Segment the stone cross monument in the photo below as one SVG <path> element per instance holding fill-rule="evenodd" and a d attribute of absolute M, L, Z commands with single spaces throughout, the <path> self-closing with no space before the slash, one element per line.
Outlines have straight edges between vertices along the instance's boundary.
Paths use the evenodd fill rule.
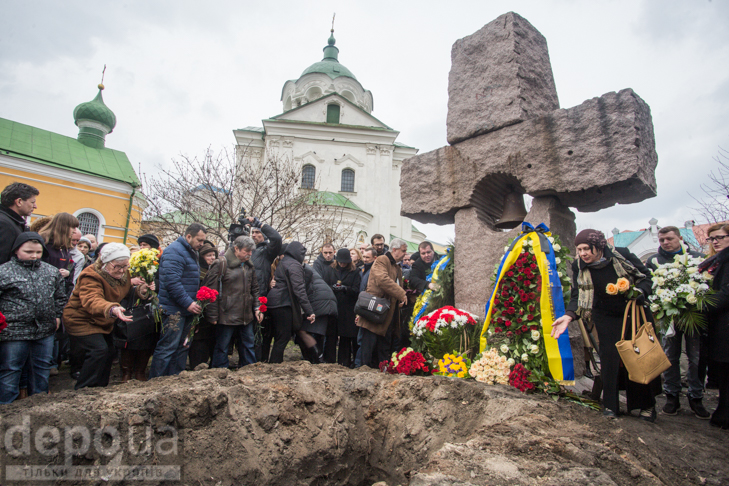
<path fill-rule="evenodd" d="M 494 227 L 504 211 L 504 195 L 513 190 L 533 196 L 532 207 L 524 220 L 536 225 L 543 222 L 571 248 L 575 235 L 575 217 L 570 206 L 587 213 L 617 204 L 635 203 L 656 195 L 655 169 L 657 162 L 652 121 L 648 105 L 630 89 L 609 93 L 568 109 L 560 109 L 545 39 L 528 21 L 511 11 L 497 18 L 472 35 L 459 40 L 452 46 L 447 125 L 448 146 L 404 160 L 400 180 L 402 203 L 401 214 L 424 223 L 456 224 L 455 299 L 458 307 L 482 316 L 492 287 L 490 278 L 508 240 L 518 234 L 520 227 L 504 233 Z M 570 329 L 577 375 L 584 368 L 581 336 L 577 327 Z"/>

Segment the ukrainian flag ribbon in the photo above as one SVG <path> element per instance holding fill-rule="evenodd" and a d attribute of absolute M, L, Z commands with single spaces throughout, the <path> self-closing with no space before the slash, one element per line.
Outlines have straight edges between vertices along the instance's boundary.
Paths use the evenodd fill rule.
<path fill-rule="evenodd" d="M 414 311 L 415 317 L 413 317 L 410 323 L 410 329 L 420 319 L 427 309 L 430 298 L 433 292 L 432 290 L 426 288 L 424 292 L 416 303 Z M 431 273 L 425 278 L 429 282 L 439 283 L 439 272 L 446 267 L 450 260 L 450 247 L 446 251 L 446 255 L 442 256 L 439 260 L 434 260 L 431 266 Z"/>
<path fill-rule="evenodd" d="M 525 221 L 522 225 L 522 232 L 511 244 L 501 262 L 496 274 L 497 278 L 490 298 L 485 308 L 485 319 L 480 341 L 480 351 L 484 353 L 487 343 L 487 331 L 490 325 L 496 293 L 504 276 L 510 269 L 521 253 L 525 239 L 532 241 L 532 246 L 541 278 L 540 304 L 541 324 L 550 375 L 555 381 L 567 384 L 574 381 L 574 365 L 568 333 L 564 333 L 557 339 L 551 338 L 552 323 L 558 318 L 565 314 L 565 310 L 561 283 L 557 273 L 554 250 L 548 238 L 551 234 L 548 227 L 542 223 L 535 227 Z"/>

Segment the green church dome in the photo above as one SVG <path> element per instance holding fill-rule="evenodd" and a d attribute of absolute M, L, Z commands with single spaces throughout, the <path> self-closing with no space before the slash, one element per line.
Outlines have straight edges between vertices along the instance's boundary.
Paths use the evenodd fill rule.
<path fill-rule="evenodd" d="M 103 85 L 100 83 L 98 95 L 91 101 L 79 104 L 74 110 L 73 114 L 75 123 L 78 127 L 79 120 L 88 120 L 97 122 L 109 128 L 109 133 L 111 133 L 116 124 L 116 116 L 104 103 L 102 95 Z"/>
<path fill-rule="evenodd" d="M 339 63 L 338 58 L 339 49 L 335 45 L 335 40 L 332 29 L 331 37 L 328 40 L 328 45 L 323 48 L 324 54 L 324 58 L 320 61 L 311 65 L 303 72 L 301 76 L 312 73 L 320 73 L 328 75 L 330 78 L 334 79 L 340 76 L 344 76 L 356 79 L 353 73 L 343 65 Z"/>

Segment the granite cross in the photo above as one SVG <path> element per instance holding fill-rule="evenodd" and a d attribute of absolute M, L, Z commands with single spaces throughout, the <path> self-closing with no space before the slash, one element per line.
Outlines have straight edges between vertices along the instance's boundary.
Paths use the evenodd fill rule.
<path fill-rule="evenodd" d="M 570 206 L 587 213 L 622 203 L 635 203 L 656 195 L 655 170 L 657 162 L 652 121 L 648 105 L 630 89 L 605 94 L 569 109 L 560 109 L 545 39 L 528 21 L 514 12 L 499 17 L 474 34 L 459 40 L 452 46 L 447 125 L 448 146 L 405 160 L 401 172 L 401 214 L 424 223 L 455 224 L 457 250 L 455 257 L 455 299 L 458 307 L 482 316 L 489 295 L 493 268 L 502 256 L 507 241 L 518 234 L 519 228 L 506 232 L 494 228 L 503 211 L 504 196 L 512 188 L 534 197 L 531 208 L 525 220 L 535 225 L 545 223 L 572 248 L 575 234 L 575 217 Z M 581 338 L 577 327 L 569 331 L 575 353 L 575 371 L 580 372 Z"/>

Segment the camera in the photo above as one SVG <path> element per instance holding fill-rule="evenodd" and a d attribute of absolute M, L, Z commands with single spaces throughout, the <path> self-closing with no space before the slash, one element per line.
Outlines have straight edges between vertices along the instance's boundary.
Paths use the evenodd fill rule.
<path fill-rule="evenodd" d="M 250 223 L 246 217 L 246 209 L 242 207 L 236 223 L 231 224 L 228 229 L 228 238 L 231 243 L 239 236 L 250 236 Z"/>

